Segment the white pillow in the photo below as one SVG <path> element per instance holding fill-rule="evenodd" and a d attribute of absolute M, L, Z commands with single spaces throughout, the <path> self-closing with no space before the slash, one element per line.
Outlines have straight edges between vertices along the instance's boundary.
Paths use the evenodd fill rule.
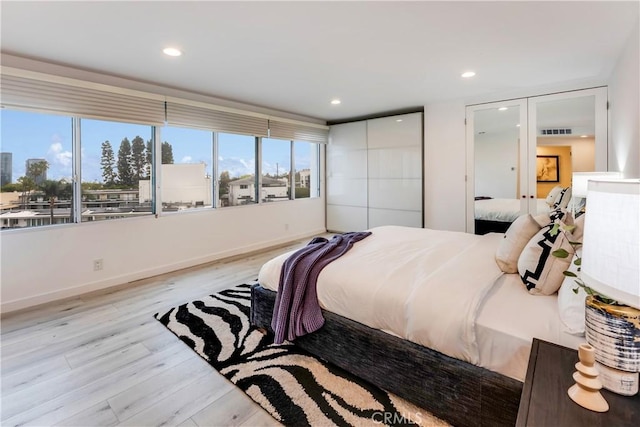
<path fill-rule="evenodd" d="M 583 288 L 579 286 L 575 283 L 576 278 L 566 276 L 558 292 L 558 307 L 561 320 L 563 324 L 563 328 L 567 333 L 580 336 L 584 336 L 585 330 L 585 299 L 587 295 Z M 574 263 L 577 257 L 575 255 L 568 270 L 579 275 L 577 267 Z M 572 290 L 577 288 L 577 294 Z"/>
<path fill-rule="evenodd" d="M 518 217 L 511 225 L 506 232 L 496 251 L 495 259 L 501 270 L 506 273 L 518 273 L 517 263 L 521 253 L 527 244 L 535 234 L 539 231 L 541 227 L 535 219 L 529 213 Z"/>
<path fill-rule="evenodd" d="M 557 198 L 561 191 L 562 191 L 563 187 L 559 185 L 558 185 L 554 187 L 553 187 L 548 194 L 545 200 L 547 204 L 551 207 L 553 206 L 556 201 Z"/>
<path fill-rule="evenodd" d="M 574 253 L 573 247 L 567 241 L 572 240 L 571 233 L 560 230 L 556 235 L 552 236 L 550 232 L 554 224 L 549 224 L 541 229 L 526 245 L 518 260 L 518 271 L 524 284 L 529 292 L 534 295 L 550 295 L 558 291 L 565 277 L 563 273 L 569 266 L 571 257 L 561 258 L 553 256 L 552 252 L 560 248 L 564 249 L 570 254 Z M 561 227 L 564 224 L 560 222 Z"/>

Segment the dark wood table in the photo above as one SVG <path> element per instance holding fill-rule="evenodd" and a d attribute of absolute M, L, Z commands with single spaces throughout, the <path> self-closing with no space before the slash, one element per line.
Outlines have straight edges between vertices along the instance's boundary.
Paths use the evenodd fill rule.
<path fill-rule="evenodd" d="M 516 426 L 548 426 L 558 427 L 570 426 L 591 427 L 604 426 L 602 427 L 640 426 L 640 393 L 630 397 L 619 395 L 604 389 L 600 390 L 610 407 L 609 411 L 604 413 L 593 412 L 578 405 L 569 398 L 567 391 L 575 382 L 572 377 L 578 358 L 578 351 L 533 338 L 533 342 L 524 386 L 521 397 Z"/>

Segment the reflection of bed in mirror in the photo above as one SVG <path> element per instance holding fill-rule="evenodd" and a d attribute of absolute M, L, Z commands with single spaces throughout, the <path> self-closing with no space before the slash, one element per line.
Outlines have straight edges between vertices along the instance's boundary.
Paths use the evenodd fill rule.
<path fill-rule="evenodd" d="M 475 233 L 480 235 L 492 232 L 505 232 L 511 224 L 521 213 L 521 201 L 518 199 L 480 197 L 476 197 L 475 204 Z M 549 206 L 545 199 L 537 199 L 536 213 L 549 212 Z"/>

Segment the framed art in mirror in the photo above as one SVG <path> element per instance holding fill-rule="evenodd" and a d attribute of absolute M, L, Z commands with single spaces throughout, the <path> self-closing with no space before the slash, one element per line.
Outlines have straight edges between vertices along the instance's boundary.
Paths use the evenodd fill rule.
<path fill-rule="evenodd" d="M 559 156 L 555 155 L 537 155 L 536 162 L 536 174 L 537 182 L 559 182 Z"/>

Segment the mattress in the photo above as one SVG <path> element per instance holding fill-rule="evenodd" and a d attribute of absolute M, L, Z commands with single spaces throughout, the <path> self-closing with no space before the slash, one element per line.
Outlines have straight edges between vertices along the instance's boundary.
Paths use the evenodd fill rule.
<path fill-rule="evenodd" d="M 374 234 L 356 245 L 342 257 L 325 267 L 318 279 L 318 299 L 322 308 L 366 325 L 519 380 L 524 381 L 532 338 L 539 338 L 576 348 L 582 340 L 563 332 L 557 310 L 557 297 L 531 296 L 521 283 L 518 275 L 501 273 L 495 264 L 494 253 L 503 235 L 495 234 L 476 236 L 471 234 L 398 227 L 380 227 L 372 230 Z M 265 288 L 277 291 L 282 263 L 293 252 L 288 252 L 267 262 L 260 271 L 259 282 Z M 436 295 L 433 289 L 433 282 L 446 285 L 446 292 Z M 469 316 L 468 325 L 457 325 L 454 318 Z M 387 241 L 395 249 L 384 251 Z"/>
<path fill-rule="evenodd" d="M 493 198 L 491 199 L 483 199 L 475 201 L 475 220 L 482 220 L 504 222 L 513 222 L 517 217 L 521 215 L 521 199 L 507 199 Z M 545 199 L 537 199 L 536 213 L 543 213 L 549 211 L 549 207 Z"/>
<path fill-rule="evenodd" d="M 528 294 L 518 274 L 503 274 L 496 282 L 480 308 L 476 322 L 476 335 L 480 352 L 480 366 L 524 382 L 533 337 L 575 349 L 585 341 L 584 337 L 569 334 L 565 332 L 558 311 L 557 294 L 546 296 Z"/>

